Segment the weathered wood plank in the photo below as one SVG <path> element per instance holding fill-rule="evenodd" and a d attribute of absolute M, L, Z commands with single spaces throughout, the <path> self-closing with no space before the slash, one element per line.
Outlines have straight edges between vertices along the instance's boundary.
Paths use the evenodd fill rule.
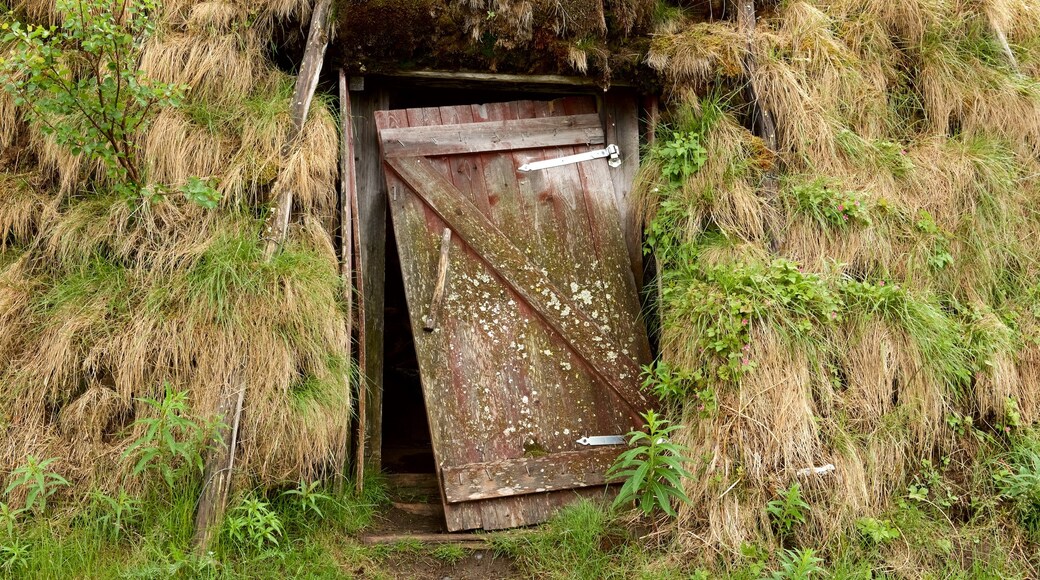
<path fill-rule="evenodd" d="M 633 197 L 632 188 L 640 161 L 639 155 L 640 147 L 637 98 L 633 91 L 609 91 L 603 97 L 603 110 L 606 138 L 606 142 L 617 144 L 621 151 L 621 165 L 617 167 L 608 167 L 614 189 L 620 223 L 629 256 L 631 270 L 637 289 L 642 287 L 642 229 L 639 222 L 638 202 Z"/>
<path fill-rule="evenodd" d="M 329 37 L 329 26 L 332 7 L 332 0 L 319 0 L 312 11 L 306 47 L 297 77 L 293 99 L 290 105 L 290 116 L 291 122 L 282 151 L 283 157 L 287 156 L 296 143 L 305 123 L 318 82 Z M 284 187 L 280 189 L 279 195 L 272 207 L 268 221 L 265 254 L 265 259 L 269 259 L 285 240 L 291 215 L 293 200 L 293 188 Z"/>
<path fill-rule="evenodd" d="M 365 409 L 359 408 L 359 445 L 363 445 L 367 467 L 378 472 L 381 466 L 383 381 L 385 260 L 387 215 L 387 189 L 379 149 L 379 140 L 375 123 L 374 113 L 389 106 L 388 92 L 377 88 L 370 88 L 361 92 L 350 92 L 355 148 L 354 152 L 357 186 L 355 233 L 358 266 L 358 325 L 359 400 L 366 400 Z"/>
<path fill-rule="evenodd" d="M 591 144 L 602 144 L 604 140 L 603 128 L 597 115 L 587 114 L 545 119 L 518 119 L 472 123 L 419 126 L 412 124 L 407 128 L 388 129 L 382 132 L 384 156 L 388 158 L 395 157 L 460 154 L 535 148 L 558 145 Z"/>
<path fill-rule="evenodd" d="M 450 502 L 455 503 L 599 485 L 606 483 L 606 471 L 622 451 L 623 447 L 604 447 L 606 448 L 556 453 L 539 457 L 511 459 L 458 466 L 444 467 L 443 474 L 446 498 Z"/>
<path fill-rule="evenodd" d="M 650 398 L 638 387 L 640 369 L 634 359 L 619 352 L 620 348 L 605 339 L 597 321 L 588 316 L 563 292 L 542 277 L 541 267 L 531 261 L 475 207 L 424 158 L 389 158 L 386 163 L 410 186 L 411 191 L 423 199 L 472 248 L 497 272 L 513 291 L 524 298 L 547 324 L 554 329 L 585 362 L 593 374 L 620 397 L 636 422 L 640 421 L 639 414 L 652 406 Z"/>
<path fill-rule="evenodd" d="M 451 245 L 451 228 L 444 228 L 441 243 L 440 257 L 438 263 L 437 275 L 434 290 L 426 316 L 424 319 L 424 330 L 428 332 L 432 331 L 436 328 L 437 320 L 443 298 L 449 261 L 449 253 Z"/>
<path fill-rule="evenodd" d="M 598 80 L 586 77 L 557 75 L 520 75 L 514 74 L 424 70 L 382 72 L 384 76 L 426 81 L 431 86 L 445 86 L 472 89 L 474 83 L 487 83 L 495 85 L 512 85 L 510 88 L 538 90 L 552 89 L 557 91 L 573 86 L 584 94 L 591 88 L 600 88 Z M 614 81 L 611 86 L 620 87 L 632 86 L 624 81 Z"/>
<path fill-rule="evenodd" d="M 345 72 L 340 68 L 338 76 L 341 127 L 340 150 L 340 192 L 339 196 L 340 272 L 344 288 L 344 298 L 347 315 L 346 320 L 347 350 L 344 354 L 348 365 L 353 362 L 354 298 L 355 287 L 354 272 L 354 232 L 356 193 L 356 175 L 350 102 Z M 355 457 L 355 481 L 359 492 L 363 481 L 363 445 L 359 445 Z M 339 463 L 347 474 L 347 464 L 352 445 L 351 428 L 347 427 L 346 445 Z M 346 375 L 344 387 L 348 395 L 348 400 L 355 399 L 349 371 Z M 364 404 L 363 397 L 355 397 L 360 409 Z"/>

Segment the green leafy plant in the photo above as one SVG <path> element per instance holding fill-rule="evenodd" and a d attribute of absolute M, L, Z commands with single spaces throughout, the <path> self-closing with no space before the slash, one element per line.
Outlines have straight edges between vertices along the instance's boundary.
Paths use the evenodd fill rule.
<path fill-rule="evenodd" d="M 868 225 L 872 222 L 868 209 L 861 196 L 857 193 L 839 190 L 824 180 L 818 179 L 807 183 L 799 184 L 792 187 L 791 192 L 797 204 L 797 209 L 812 218 L 821 225 L 836 227 L 844 227 L 854 224 Z"/>
<path fill-rule="evenodd" d="M 57 458 L 50 458 L 41 461 L 31 455 L 26 458 L 26 463 L 15 469 L 11 474 L 12 478 L 4 493 L 9 496 L 17 490 L 24 489 L 26 494 L 23 510 L 40 513 L 46 510 L 48 498 L 58 491 L 60 487 L 69 485 L 70 483 L 56 472 L 48 471 L 48 467 L 57 461 Z"/>
<path fill-rule="evenodd" d="M 137 191 L 146 185 L 135 137 L 148 125 L 158 108 L 179 104 L 184 88 L 152 80 L 139 66 L 142 45 L 155 31 L 152 15 L 158 7 L 157 0 L 57 0 L 57 13 L 65 15 L 60 26 L 24 24 L 16 21 L 0 26 L 5 32 L 4 41 L 14 46 L 0 68 L 5 89 L 14 95 L 16 104 L 25 107 L 34 121 L 60 145 L 68 148 L 74 155 L 82 154 L 102 162 L 113 180 Z"/>
<path fill-rule="evenodd" d="M 200 423 L 189 416 L 186 391 L 174 392 L 170 383 L 165 383 L 165 397 L 161 400 L 144 398 L 139 400 L 154 411 L 155 416 L 140 418 L 135 423 L 135 427 L 143 428 L 143 434 L 133 441 L 124 453 L 122 458 L 135 460 L 133 475 L 139 475 L 153 469 L 158 470 L 169 487 L 173 487 L 180 467 L 202 473 L 203 465 L 200 448 L 207 432 Z"/>
<path fill-rule="evenodd" d="M 817 556 L 814 550 L 809 547 L 796 550 L 785 550 L 780 556 L 780 569 L 774 572 L 772 576 L 772 580 L 808 580 L 814 577 L 820 577 L 826 575 L 826 569 L 822 566 L 823 560 Z"/>
<path fill-rule="evenodd" d="M 766 510 L 777 532 L 782 536 L 788 536 L 796 526 L 806 523 L 807 512 L 810 506 L 805 502 L 801 495 L 799 482 L 794 482 L 790 487 L 783 491 L 779 498 L 769 501 L 766 506 Z"/>
<path fill-rule="evenodd" d="M 1012 501 L 1015 507 L 1018 517 L 1024 528 L 1036 537 L 1040 537 L 1040 454 L 1035 447 L 1028 445 L 1019 445 L 1008 456 L 1008 466 L 996 472 L 994 478 L 1002 496 Z"/>
<path fill-rule="evenodd" d="M 192 176 L 188 178 L 187 182 L 177 189 L 190 201 L 207 209 L 212 209 L 216 208 L 220 201 L 220 197 L 219 193 L 216 189 L 216 182 L 213 178 L 205 179 Z"/>
<path fill-rule="evenodd" d="M 115 539 L 125 534 L 129 526 L 139 519 L 141 514 L 141 501 L 127 493 L 122 487 L 114 498 L 97 490 L 93 495 L 93 499 L 98 512 L 96 523 L 103 529 L 108 530 L 110 537 Z"/>
<path fill-rule="evenodd" d="M 7 503 L 0 502 L 0 530 L 3 530 L 8 538 L 13 537 L 20 516 L 23 510 L 12 509 Z"/>
<path fill-rule="evenodd" d="M 0 544 L 0 567 L 7 575 L 16 574 L 24 570 L 28 564 L 28 556 L 32 547 L 27 543 L 22 542 L 16 539 L 9 543 Z"/>
<path fill-rule="evenodd" d="M 875 545 L 881 545 L 899 538 L 901 535 L 898 529 L 893 526 L 888 520 L 882 520 L 866 517 L 857 520 L 855 524 L 856 528 L 863 538 Z"/>
<path fill-rule="evenodd" d="M 320 504 L 333 501 L 329 495 L 317 491 L 321 483 L 317 481 L 308 483 L 301 478 L 297 488 L 284 491 L 281 493 L 281 497 L 291 501 L 295 508 L 302 514 L 312 513 L 322 520 L 325 516 L 320 508 Z"/>
<path fill-rule="evenodd" d="M 949 251 L 950 243 L 946 232 L 938 226 L 929 212 L 921 210 L 918 215 L 918 220 L 916 224 L 918 230 L 930 238 L 931 242 L 931 248 L 926 258 L 927 263 L 935 270 L 941 270 L 953 263 L 954 258 Z"/>
<path fill-rule="evenodd" d="M 277 513 L 272 510 L 269 503 L 256 497 L 251 496 L 244 499 L 239 505 L 233 508 L 226 519 L 225 524 L 228 536 L 235 545 L 261 551 L 268 546 L 277 546 L 283 534 L 283 524 Z"/>
<path fill-rule="evenodd" d="M 913 501 L 931 505 L 937 508 L 948 508 L 957 502 L 958 498 L 944 479 L 940 471 L 930 459 L 922 459 L 921 464 L 921 471 L 915 475 L 907 490 L 907 498 Z M 949 465 L 949 458 L 943 458 L 941 462 L 943 468 Z"/>
<path fill-rule="evenodd" d="M 685 448 L 668 440 L 668 436 L 680 426 L 669 424 L 651 410 L 644 414 L 646 432 L 636 431 L 628 433 L 630 449 L 623 453 L 606 473 L 608 478 L 625 480 L 614 502 L 615 506 L 634 501 L 647 516 L 657 508 L 674 517 L 677 513 L 672 506 L 672 500 L 690 502 L 683 489 L 682 478 L 693 477 L 683 466 L 690 460 L 684 454 Z"/>
<path fill-rule="evenodd" d="M 704 383 L 703 375 L 700 370 L 691 371 L 674 366 L 659 360 L 650 365 L 643 365 L 642 370 L 642 388 L 653 391 L 659 399 L 671 401 L 688 402 L 690 395 L 696 398 L 698 410 L 706 416 L 716 411 L 718 407 L 717 396 L 714 389 Z"/>
<path fill-rule="evenodd" d="M 159 0 L 57 0 L 56 13 L 64 16 L 60 25 L 36 25 L 19 22 L 10 12 L 1 26 L 2 42 L 10 47 L 0 65 L 0 85 L 43 131 L 72 153 L 100 163 L 113 188 L 127 195 L 162 195 L 171 191 L 166 185 L 148 184 L 137 140 L 161 108 L 181 106 L 185 87 L 153 80 L 140 66 L 142 48 L 155 31 L 153 16 L 159 9 Z M 214 207 L 219 196 L 210 181 L 194 178 L 177 188 L 189 199 L 206 207 Z"/>
<path fill-rule="evenodd" d="M 685 131 L 672 131 L 655 150 L 662 162 L 661 170 L 662 174 L 671 184 L 682 184 L 688 178 L 701 169 L 707 160 L 707 150 L 701 143 L 701 137 L 697 133 Z"/>

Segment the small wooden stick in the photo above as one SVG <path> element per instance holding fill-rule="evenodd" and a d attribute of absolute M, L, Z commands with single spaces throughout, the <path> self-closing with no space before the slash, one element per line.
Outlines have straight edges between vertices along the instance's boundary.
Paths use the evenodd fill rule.
<path fill-rule="evenodd" d="M 424 330 L 431 333 L 436 327 L 436 320 L 443 297 L 449 260 L 449 252 L 452 233 L 450 228 L 445 228 L 442 237 L 436 282 L 428 313 L 424 318 Z"/>

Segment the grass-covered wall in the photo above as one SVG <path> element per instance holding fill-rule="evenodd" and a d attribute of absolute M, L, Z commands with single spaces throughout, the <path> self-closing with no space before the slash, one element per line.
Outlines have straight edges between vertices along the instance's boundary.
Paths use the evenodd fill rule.
<path fill-rule="evenodd" d="M 1037 270 L 1040 90 L 1035 67 L 1040 37 L 1040 5 L 1026 1 L 949 1 L 793 0 L 758 7 L 761 18 L 751 37 L 734 21 L 672 22 L 653 39 L 647 63 L 662 74 L 673 98 L 665 126 L 644 167 L 640 183 L 651 244 L 662 266 L 659 389 L 669 397 L 692 453 L 694 477 L 685 483 L 693 504 L 683 508 L 676 526 L 679 541 L 691 549 L 708 546 L 735 555 L 745 543 L 772 542 L 778 525 L 763 508 L 796 480 L 811 507 L 808 523 L 794 530 L 802 545 L 815 545 L 849 533 L 857 519 L 887 512 L 906 500 L 908 487 L 938 473 L 945 482 L 908 503 L 941 512 L 959 524 L 991 522 L 999 510 L 977 499 L 994 490 L 988 469 L 1038 416 Z M 747 85 L 777 123 L 776 155 L 751 130 Z M 934 557 L 971 554 L 979 547 L 964 539 Z M 831 464 L 836 468 L 824 476 L 798 476 L 798 470 Z M 910 536 L 906 546 L 917 558 L 922 552 Z"/>
<path fill-rule="evenodd" d="M 210 211 L 173 194 L 152 198 L 114 193 L 103 170 L 55 143 L 5 92 L 0 98 L 0 144 L 4 146 L 0 198 L 0 472 L 22 465 L 26 456 L 59 459 L 54 468 L 79 488 L 130 486 L 133 463 L 121 457 L 129 442 L 142 435 L 141 419 L 157 413 L 142 398 L 163 399 L 167 383 L 173 392 L 187 391 L 192 415 L 207 419 L 214 417 L 221 388 L 246 389 L 238 464 L 243 483 L 270 486 L 341 471 L 351 409 L 343 292 L 331 235 L 335 224 L 338 151 L 337 122 L 325 97 L 315 102 L 297 145 L 284 154 L 294 78 L 276 68 L 267 53 L 275 27 L 305 27 L 311 2 L 164 2 L 155 16 L 156 30 L 141 50 L 140 67 L 154 80 L 187 86 L 183 105 L 160 109 L 146 128 L 134 138 L 150 182 L 175 187 L 192 178 L 214 179 L 221 196 L 220 206 Z M 284 248 L 270 261 L 263 260 L 263 221 L 274 187 L 294 190 L 294 223 Z M 15 2 L 13 17 L 39 22 L 60 20 L 52 2 Z"/>
<path fill-rule="evenodd" d="M 404 66 L 474 67 L 503 72 L 575 73 L 663 88 L 666 109 L 638 181 L 649 243 L 662 273 L 655 293 L 661 353 L 648 386 L 661 394 L 693 461 L 684 484 L 690 499 L 669 529 L 681 554 L 718 562 L 768 546 L 823 546 L 855 536 L 866 520 L 904 529 L 901 541 L 874 546 L 891 571 L 910 578 L 949 559 L 1029 557 L 1028 534 L 1040 532 L 1040 475 L 1029 502 L 1001 487 L 1023 451 L 1040 446 L 1028 433 L 1040 414 L 1039 267 L 1040 3 L 1030 0 L 795 0 L 758 2 L 755 29 L 738 24 L 737 7 L 723 2 L 346 0 L 339 2 L 330 62 L 357 74 Z M 211 211 L 172 196 L 154 201 L 113 193 L 103 172 L 55 143 L 4 93 L 0 103 L 0 474 L 31 456 L 57 458 L 59 470 L 77 485 L 115 489 L 133 467 L 120 458 L 153 408 L 140 399 L 162 397 L 166 386 L 188 393 L 193 414 L 212 417 L 222 386 L 247 388 L 240 465 L 244 479 L 267 486 L 333 473 L 342 463 L 350 406 L 344 312 L 334 249 L 337 125 L 322 97 L 313 107 L 299 144 L 284 155 L 293 78 L 275 67 L 267 49 L 308 18 L 307 0 L 174 0 L 161 5 L 157 32 L 142 49 L 141 68 L 161 81 L 188 85 L 185 105 L 162 110 L 136 139 L 150 179 L 174 187 L 193 177 L 215 178 L 223 200 Z M 272 261 L 263 260 L 264 217 L 275 187 L 293 188 L 296 204 L 289 242 Z M 781 527 L 766 507 L 797 481 L 808 520 Z M 47 0 L 14 0 L 14 15 L 39 23 L 59 18 Z M 756 103 L 776 121 L 776 149 L 751 130 Z M 826 475 L 799 475 L 799 470 L 832 464 Z"/>

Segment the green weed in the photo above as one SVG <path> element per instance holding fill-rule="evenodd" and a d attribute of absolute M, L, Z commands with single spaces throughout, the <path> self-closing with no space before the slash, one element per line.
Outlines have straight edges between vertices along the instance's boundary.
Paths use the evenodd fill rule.
<path fill-rule="evenodd" d="M 777 532 L 781 536 L 789 536 L 797 525 L 801 525 L 806 522 L 807 514 L 810 506 L 802 499 L 800 486 L 798 482 L 794 482 L 789 488 L 783 491 L 779 498 L 769 501 L 766 506 L 766 511 L 769 515 L 772 523 Z"/>
<path fill-rule="evenodd" d="M 11 473 L 11 480 L 4 493 L 8 497 L 14 492 L 21 490 L 26 494 L 22 510 L 40 515 L 46 510 L 48 498 L 55 494 L 60 487 L 68 486 L 69 482 L 56 472 L 49 471 L 48 467 L 56 462 L 57 458 L 49 458 L 42 461 L 31 455 L 26 458 L 26 462 Z"/>
<path fill-rule="evenodd" d="M 881 520 L 873 518 L 861 518 L 856 521 L 856 529 L 864 539 L 875 545 L 879 545 L 887 543 L 900 537 L 900 532 L 887 520 Z"/>
<path fill-rule="evenodd" d="M 266 547 L 277 547 L 284 533 L 282 521 L 276 512 L 272 510 L 268 502 L 253 496 L 247 496 L 239 504 L 231 509 L 225 520 L 224 526 L 228 537 L 234 545 L 240 548 L 262 552 Z"/>
<path fill-rule="evenodd" d="M 821 577 L 826 575 L 826 570 L 823 566 L 823 560 L 817 556 L 815 551 L 809 547 L 796 550 L 784 550 L 780 556 L 780 569 L 774 572 L 771 577 L 774 580 L 809 580 L 814 577 Z"/>
<path fill-rule="evenodd" d="M 95 504 L 96 518 L 95 522 L 101 528 L 107 531 L 111 539 L 115 540 L 127 534 L 129 528 L 139 522 L 141 515 L 141 500 L 130 495 L 121 487 L 118 494 L 113 497 L 96 490 L 92 496 Z"/>
<path fill-rule="evenodd" d="M 1036 538 L 1040 538 L 1040 454 L 1035 446 L 1019 444 L 1008 456 L 1009 467 L 997 472 L 994 477 L 1002 496 L 1012 501 L 1018 518 L 1024 528 Z"/>
<path fill-rule="evenodd" d="M 139 475 L 154 470 L 159 472 L 169 488 L 173 488 L 177 479 L 193 474 L 201 474 L 203 467 L 201 449 L 207 430 L 192 416 L 188 407 L 188 395 L 187 391 L 175 392 L 169 383 L 164 383 L 165 394 L 162 400 L 142 398 L 141 402 L 152 409 L 156 416 L 139 418 L 134 426 L 143 430 L 142 435 L 135 439 L 123 454 L 123 459 L 134 460 L 133 475 Z"/>
<path fill-rule="evenodd" d="M 620 455 L 607 472 L 608 479 L 624 479 L 624 483 L 614 501 L 614 507 L 634 501 L 646 516 L 658 508 L 671 516 L 677 515 L 671 503 L 676 500 L 686 503 L 690 501 L 683 488 L 682 479 L 693 477 L 683 466 L 690 460 L 683 455 L 684 448 L 668 440 L 669 435 L 681 426 L 670 425 L 651 410 L 644 414 L 646 432 L 636 431 L 629 433 L 629 449 Z"/>

